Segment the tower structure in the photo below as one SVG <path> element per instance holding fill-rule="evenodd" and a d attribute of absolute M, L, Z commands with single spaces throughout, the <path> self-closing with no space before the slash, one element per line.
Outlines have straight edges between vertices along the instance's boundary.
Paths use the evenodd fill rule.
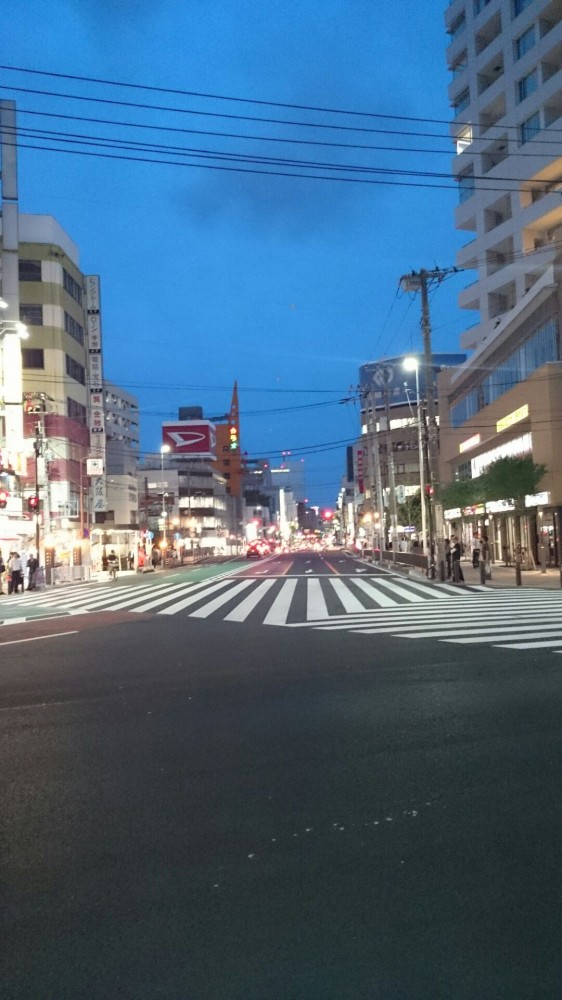
<path fill-rule="evenodd" d="M 243 466 L 240 442 L 240 426 L 238 392 L 237 381 L 234 385 L 228 417 L 222 423 L 216 422 L 216 457 L 215 466 L 226 481 L 227 494 L 234 497 L 240 498 L 242 494 L 242 480 Z"/>

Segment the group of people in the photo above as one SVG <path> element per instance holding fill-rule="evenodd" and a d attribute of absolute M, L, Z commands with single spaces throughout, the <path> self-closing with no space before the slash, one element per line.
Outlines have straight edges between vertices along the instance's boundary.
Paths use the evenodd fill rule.
<path fill-rule="evenodd" d="M 16 550 L 9 553 L 7 563 L 4 563 L 2 554 L 0 551 L 0 595 L 6 592 L 2 589 L 3 577 L 7 572 L 7 594 L 17 593 L 19 589 L 23 594 L 25 581 L 24 576 L 24 564 L 21 556 Z M 32 590 L 36 589 L 36 582 L 37 572 L 39 568 L 39 562 L 36 556 L 30 555 L 26 562 L 27 576 L 27 589 Z"/>
<path fill-rule="evenodd" d="M 457 535 L 452 535 L 450 539 L 445 539 L 445 555 L 447 571 L 447 578 L 455 581 L 464 582 L 464 577 L 461 564 L 461 558 L 463 550 L 460 540 Z M 480 538 L 476 536 L 473 540 L 472 553 L 472 564 L 474 568 L 478 568 L 480 562 L 484 563 L 486 571 L 490 562 L 491 550 L 487 534 Z"/>

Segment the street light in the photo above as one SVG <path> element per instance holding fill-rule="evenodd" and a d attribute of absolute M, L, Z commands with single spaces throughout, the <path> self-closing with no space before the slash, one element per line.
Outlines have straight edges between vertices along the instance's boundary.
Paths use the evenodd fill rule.
<path fill-rule="evenodd" d="M 422 522 L 422 544 L 423 552 L 427 553 L 427 528 L 425 498 L 425 462 L 422 419 L 421 401 L 419 387 L 419 362 L 417 358 L 413 357 L 408 357 L 404 359 L 403 366 L 406 371 L 415 371 L 418 434 L 419 468 L 420 491 Z"/>

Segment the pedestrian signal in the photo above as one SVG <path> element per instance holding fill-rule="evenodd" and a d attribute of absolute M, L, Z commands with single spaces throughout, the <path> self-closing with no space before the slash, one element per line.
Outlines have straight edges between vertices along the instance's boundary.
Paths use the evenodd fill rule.
<path fill-rule="evenodd" d="M 0 509 L 2 509 L 6 508 L 9 494 L 7 491 L 3 490 L 1 491 L 0 492 Z"/>
<path fill-rule="evenodd" d="M 33 495 L 28 497 L 27 501 L 28 511 L 31 513 L 37 513 L 39 509 L 40 501 L 38 495 Z"/>

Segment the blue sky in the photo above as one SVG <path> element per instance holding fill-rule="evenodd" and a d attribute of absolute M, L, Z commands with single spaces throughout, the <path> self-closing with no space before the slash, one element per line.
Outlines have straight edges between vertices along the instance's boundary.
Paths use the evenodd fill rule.
<path fill-rule="evenodd" d="M 80 248 L 82 270 L 102 276 L 105 376 L 139 396 L 143 452 L 159 449 L 161 421 L 175 418 L 179 405 L 202 404 L 208 417 L 227 412 L 235 378 L 240 392 L 242 448 L 252 456 L 304 455 L 308 498 L 322 505 L 333 505 L 344 469 L 344 443 L 358 436 L 358 406 L 342 402 L 358 382 L 358 367 L 369 360 L 421 348 L 418 299 L 397 291 L 400 275 L 413 269 L 452 266 L 463 236 L 454 231 L 455 188 L 449 176 L 453 149 L 449 136 L 443 0 L 398 0 L 390 4 L 363 0 L 109 0 L 3 0 L 4 65 L 113 81 L 112 86 L 0 69 L 1 96 L 17 100 L 21 147 L 19 155 L 20 211 L 53 214 Z M 457 350 L 459 334 L 472 320 L 456 307 L 457 295 L 468 279 L 461 274 L 448 279 L 431 297 L 434 350 Z M 92 137 L 87 144 L 67 144 L 81 155 L 46 150 L 78 135 Z M 245 155 L 237 164 L 244 172 L 234 172 L 224 153 Z M 159 144 L 158 150 L 131 151 L 132 142 Z M 164 89 L 159 91 L 120 87 L 114 81 Z M 185 149 L 205 151 L 205 159 L 186 158 Z M 287 159 L 317 162 L 318 167 L 288 165 Z M 445 174 L 443 179 L 420 176 L 420 171 Z M 139 156 L 167 162 L 130 162 Z"/>

